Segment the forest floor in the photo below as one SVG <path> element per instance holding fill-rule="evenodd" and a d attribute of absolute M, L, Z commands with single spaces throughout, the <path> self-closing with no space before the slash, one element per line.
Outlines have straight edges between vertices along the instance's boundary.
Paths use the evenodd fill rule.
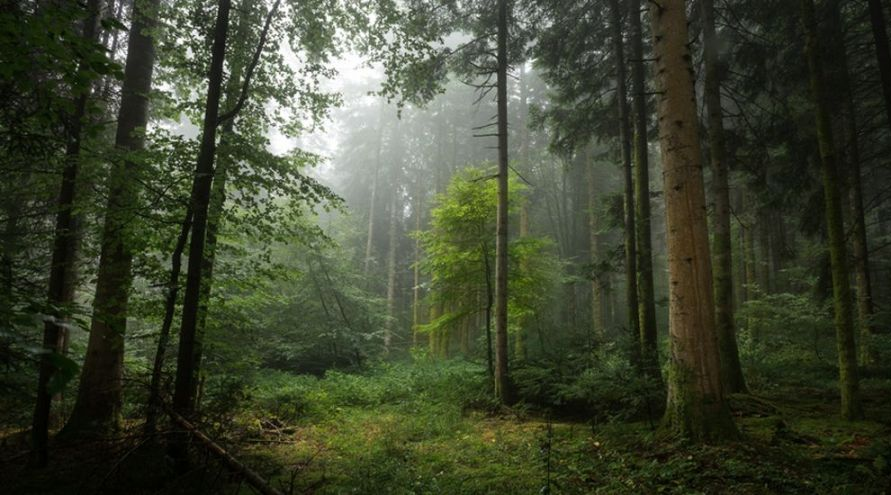
<path fill-rule="evenodd" d="M 742 440 L 718 446 L 696 446 L 667 437 L 648 421 L 610 421 L 597 425 L 563 419 L 550 419 L 528 408 L 497 408 L 476 390 L 482 381 L 478 367 L 463 364 L 387 366 L 366 374 L 329 373 L 324 380 L 277 373 L 264 384 L 248 391 L 237 407 L 209 417 L 207 428 L 235 454 L 285 493 L 344 494 L 530 494 L 535 493 L 598 494 L 629 493 L 874 494 L 891 493 L 891 388 L 864 386 L 868 415 L 866 421 L 846 422 L 836 419 L 837 399 L 831 390 L 813 388 L 775 389 L 769 394 L 733 397 L 732 402 Z M 53 468 L 38 477 L 9 463 L 0 464 L 0 475 L 10 493 L 250 493 L 248 487 L 230 480 L 223 470 L 205 464 L 190 475 L 172 477 L 160 451 L 126 437 L 114 447 L 78 448 L 56 454 Z M 89 457 L 83 453 L 102 451 L 105 456 Z"/>

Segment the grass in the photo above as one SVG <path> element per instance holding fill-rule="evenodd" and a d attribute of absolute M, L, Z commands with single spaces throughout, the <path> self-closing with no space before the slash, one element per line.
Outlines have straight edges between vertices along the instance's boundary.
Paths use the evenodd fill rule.
<path fill-rule="evenodd" d="M 609 421 L 597 424 L 550 419 L 529 406 L 502 408 L 492 401 L 483 367 L 458 361 L 440 363 L 421 361 L 414 363 L 380 365 L 360 375 L 332 371 L 321 379 L 262 369 L 246 387 L 232 387 L 206 404 L 205 430 L 285 493 L 342 494 L 761 494 L 879 494 L 891 492 L 891 388 L 883 381 L 864 388 L 869 419 L 850 423 L 837 419 L 838 401 L 831 389 L 774 387 L 768 395 L 731 397 L 742 439 L 735 443 L 710 446 L 695 445 L 667 436 L 647 421 Z M 215 464 L 200 464 L 191 472 L 174 477 L 160 446 L 139 445 L 139 425 L 134 422 L 118 444 L 54 448 L 54 467 L 39 476 L 10 465 L 1 471 L 13 493 L 252 493 Z"/>
<path fill-rule="evenodd" d="M 759 407 L 742 407 L 736 418 L 744 440 L 729 445 L 697 446 L 666 437 L 645 422 L 613 422 L 596 426 L 584 423 L 551 422 L 537 415 L 496 408 L 486 401 L 483 371 L 465 363 L 421 364 L 414 366 L 395 364 L 362 376 L 335 374 L 331 378 L 302 383 L 298 397 L 323 402 L 297 409 L 309 412 L 275 420 L 283 426 L 270 429 L 259 426 L 247 433 L 257 442 L 241 454 L 254 465 L 267 466 L 267 473 L 279 486 L 292 487 L 295 493 L 341 494 L 356 493 L 420 494 L 543 493 L 592 494 L 631 493 L 880 494 L 891 488 L 891 433 L 888 423 L 875 420 L 850 423 L 835 419 L 833 406 L 821 395 L 790 395 L 788 390 L 757 400 Z M 239 417 L 240 422 L 257 424 L 256 411 Z M 782 398 L 792 396 L 796 399 L 785 404 Z"/>

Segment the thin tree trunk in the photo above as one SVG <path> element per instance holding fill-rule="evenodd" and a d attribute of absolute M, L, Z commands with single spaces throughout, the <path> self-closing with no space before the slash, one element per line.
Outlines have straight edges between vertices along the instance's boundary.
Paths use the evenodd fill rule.
<path fill-rule="evenodd" d="M 851 420 L 864 417 L 860 399 L 857 357 L 854 334 L 853 311 L 847 265 L 847 258 L 841 201 L 832 126 L 828 109 L 828 94 L 825 87 L 825 78 L 814 10 L 813 0 L 801 0 L 802 16 L 806 37 L 806 53 L 810 74 L 812 95 L 815 106 L 815 115 L 823 181 L 832 274 L 834 307 L 840 377 L 839 382 L 841 394 L 841 414 L 843 418 Z"/>
<path fill-rule="evenodd" d="M 503 403 L 511 403 L 513 399 L 508 364 L 508 169 L 508 127 L 507 82 L 508 62 L 507 55 L 508 19 L 507 0 L 498 0 L 497 69 L 498 180 L 498 200 L 496 233 L 495 294 L 495 394 Z"/>
<path fill-rule="evenodd" d="M 37 396 L 32 425 L 32 437 L 33 447 L 31 464 L 36 467 L 46 467 L 48 460 L 48 435 L 52 395 L 49 389 L 49 383 L 57 370 L 52 361 L 53 356 L 61 353 L 67 331 L 63 326 L 66 316 L 66 309 L 73 301 L 76 273 L 77 217 L 74 211 L 76 202 L 78 176 L 80 168 L 80 155 L 84 125 L 91 91 L 86 90 L 75 99 L 68 131 L 63 172 L 57 210 L 48 293 L 48 301 L 54 312 L 44 325 L 44 330 L 37 388 Z M 86 4 L 87 16 L 84 22 L 82 37 L 88 42 L 94 42 L 98 40 L 102 1 L 91 0 Z"/>
<path fill-rule="evenodd" d="M 383 130 L 384 124 L 383 120 L 384 110 L 384 106 L 381 102 L 378 125 L 377 145 L 375 155 L 375 167 L 372 181 L 368 212 L 369 212 L 364 262 L 363 269 L 363 275 L 367 277 L 370 272 L 373 255 L 374 221 L 376 205 L 376 199 L 380 172 L 383 141 Z"/>
<path fill-rule="evenodd" d="M 400 206 L 398 200 L 398 193 L 395 189 L 391 194 L 388 234 L 387 275 L 387 319 L 384 331 L 384 352 L 389 353 L 391 349 L 393 334 L 395 329 L 396 309 L 396 256 L 398 239 L 397 238 L 397 226 L 398 216 L 397 210 Z M 398 188 L 395 184 L 394 179 L 394 188 Z"/>
<path fill-rule="evenodd" d="M 182 262 L 182 255 L 187 242 L 192 222 L 192 213 L 190 207 L 187 211 L 171 256 L 171 268 L 169 275 L 164 307 L 165 311 L 153 364 L 147 408 L 146 422 L 144 428 L 144 434 L 149 437 L 156 433 L 157 420 L 162 408 L 161 393 L 161 383 L 162 373 L 170 337 L 170 332 L 175 312 Z"/>
<path fill-rule="evenodd" d="M 640 0 L 630 0 L 629 4 L 631 61 L 632 73 L 632 110 L 634 130 L 633 153 L 635 172 L 635 204 L 637 248 L 638 290 L 640 338 L 642 368 L 647 376 L 656 381 L 661 382 L 659 364 L 652 261 L 648 150 L 647 137 L 647 120 L 645 74 Z"/>
<path fill-rule="evenodd" d="M 723 392 L 714 306 L 710 252 L 698 125 L 684 0 L 664 0 L 660 5 L 654 4 L 650 13 L 656 62 L 657 83 L 660 92 L 659 111 L 660 144 L 663 160 L 668 249 L 669 283 L 669 320 L 671 352 L 666 423 L 675 433 L 699 441 L 715 441 L 738 436 Z"/>
<path fill-rule="evenodd" d="M 623 14 L 619 0 L 610 0 L 612 24 L 612 39 L 613 49 L 616 59 L 616 70 L 617 88 L 616 97 L 619 133 L 624 185 L 623 207 L 624 215 L 624 250 L 626 289 L 626 297 L 628 313 L 626 321 L 633 342 L 638 343 L 640 332 L 640 323 L 638 315 L 637 258 L 635 208 L 634 195 L 634 168 L 631 150 L 632 142 L 632 134 L 628 103 L 627 74 L 625 52 Z M 634 365 L 640 366 L 640 345 L 632 345 L 631 358 Z"/>
<path fill-rule="evenodd" d="M 213 281 L 219 234 L 223 217 L 229 168 L 233 160 L 227 152 L 235 133 L 235 118 L 229 118 L 220 127 L 219 148 L 221 152 L 216 160 L 207 216 L 207 230 L 202 267 L 202 275 L 194 352 L 195 366 L 199 368 L 203 355 L 203 344 L 209 311 L 210 299 L 213 287 Z M 225 108 L 234 108 L 238 103 L 242 88 L 244 72 L 247 68 L 243 62 L 234 62 L 227 82 L 225 100 Z M 244 17 L 255 8 L 255 0 L 244 0 L 239 7 L 240 14 L 233 35 L 235 40 L 244 40 L 250 38 L 250 22 Z M 242 60 L 239 56 L 233 60 Z"/>
<path fill-rule="evenodd" d="M 712 171 L 714 211 L 713 220 L 714 235 L 713 248 L 716 324 L 721 362 L 721 371 L 726 393 L 739 393 L 747 391 L 740 364 L 734 319 L 732 245 L 730 207 L 730 192 L 720 91 L 722 81 L 715 24 L 714 0 L 701 0 L 702 31 L 705 71 L 705 100 L 707 107 L 707 117 L 710 158 Z"/>
<path fill-rule="evenodd" d="M 197 382 L 197 365 L 195 361 L 196 341 L 196 330 L 203 270 L 204 252 L 207 230 L 208 211 L 213 179 L 217 129 L 230 10 L 230 0 L 220 0 L 215 24 L 205 112 L 200 149 L 195 172 L 190 200 L 193 212 L 193 222 L 188 261 L 187 279 L 183 305 L 173 405 L 175 411 L 188 417 L 193 412 Z"/>
<path fill-rule="evenodd" d="M 418 348 L 420 341 L 420 333 L 418 329 L 420 322 L 421 291 L 420 284 L 421 279 L 420 274 L 421 245 L 420 237 L 416 236 L 414 244 L 413 282 L 412 295 L 412 343 L 414 348 Z M 415 232 L 420 233 L 422 224 L 421 220 L 422 218 L 421 211 L 423 203 L 423 183 L 420 176 L 421 172 L 419 168 L 419 175 L 415 195 L 415 204 L 414 208 L 415 224 Z"/>

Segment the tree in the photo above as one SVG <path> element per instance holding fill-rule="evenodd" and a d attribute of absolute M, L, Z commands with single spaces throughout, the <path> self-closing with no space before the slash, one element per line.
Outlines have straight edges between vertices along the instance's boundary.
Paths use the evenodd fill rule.
<path fill-rule="evenodd" d="M 632 136 L 627 93 L 627 72 L 625 50 L 623 13 L 620 0 L 610 0 L 612 31 L 612 40 L 616 72 L 616 100 L 621 158 L 624 182 L 623 208 L 624 216 L 624 243 L 626 282 L 626 298 L 628 309 L 627 325 L 636 343 L 640 334 L 640 321 L 638 315 L 637 256 L 634 183 L 634 168 L 631 150 Z M 640 362 L 640 346 L 634 345 L 632 351 L 633 361 Z"/>
<path fill-rule="evenodd" d="M 716 323 L 721 363 L 722 379 L 727 393 L 738 393 L 747 391 L 740 364 L 733 310 L 733 279 L 730 192 L 721 98 L 721 69 L 718 50 L 718 41 L 715 29 L 715 15 L 714 0 L 700 0 L 705 72 L 705 100 L 707 112 L 709 155 L 713 176 L 712 194 L 714 203 L 713 226 L 714 234 L 713 247 Z"/>
<path fill-rule="evenodd" d="M 702 441 L 720 440 L 735 437 L 736 431 L 723 391 L 713 301 L 712 278 L 698 122 L 694 93 L 691 59 L 688 47 L 687 19 L 684 0 L 667 0 L 655 5 L 650 12 L 659 96 L 659 134 L 663 165 L 668 237 L 670 361 L 666 423 L 670 429 L 683 436 Z"/>
<path fill-rule="evenodd" d="M 648 132 L 647 91 L 646 92 L 643 40 L 643 32 L 641 20 L 641 0 L 629 0 L 630 33 L 632 96 L 632 116 L 634 132 L 633 153 L 635 172 L 635 202 L 637 255 L 639 320 L 642 367 L 646 375 L 657 381 L 662 381 L 659 366 L 652 260 L 651 233 L 651 213 L 649 183 Z"/>
<path fill-rule="evenodd" d="M 854 335 L 853 308 L 847 262 L 847 254 L 836 153 L 832 125 L 830 120 L 829 105 L 817 25 L 813 0 L 801 0 L 801 12 L 805 35 L 805 49 L 809 69 L 815 121 L 820 158 L 820 167 L 823 184 L 827 230 L 830 256 L 839 370 L 839 384 L 841 395 L 841 416 L 849 420 L 862 419 L 863 411 L 860 399 L 857 354 Z"/>
<path fill-rule="evenodd" d="M 155 43 L 153 30 L 157 21 L 159 1 L 135 3 L 122 91 L 122 96 L 114 145 L 125 157 L 113 163 L 109 175 L 109 194 L 102 237 L 100 258 L 89 340 L 76 402 L 71 415 L 64 429 L 64 434 L 77 434 L 83 432 L 109 433 L 119 426 L 122 397 L 124 342 L 127 320 L 127 310 L 132 274 L 133 213 L 137 205 L 138 154 L 145 147 L 145 128 L 148 121 L 148 109 L 155 55 Z"/>
<path fill-rule="evenodd" d="M 508 198 L 509 191 L 508 172 L 509 165 L 508 148 L 508 115 L 507 88 L 508 66 L 508 0 L 498 0 L 497 39 L 497 128 L 498 150 L 498 197 L 496 231 L 495 276 L 495 394 L 502 402 L 509 403 L 513 402 L 513 393 L 510 380 L 508 358 Z"/>
<path fill-rule="evenodd" d="M 46 466 L 48 459 L 48 433 L 52 395 L 50 383 L 56 373 L 66 334 L 64 308 L 73 302 L 76 283 L 76 251 L 79 240 L 75 208 L 80 168 L 82 142 L 84 137 L 92 79 L 86 71 L 89 65 L 86 57 L 93 55 L 88 52 L 78 64 L 87 74 L 87 85 L 76 90 L 66 146 L 65 157 L 57 209 L 48 294 L 48 301 L 55 313 L 45 322 L 37 390 L 37 397 L 32 427 L 32 438 L 34 446 L 32 464 L 38 467 Z M 95 44 L 99 36 L 99 23 L 102 7 L 101 0 L 90 0 L 86 6 L 86 14 L 83 24 L 82 38 L 89 44 Z"/>

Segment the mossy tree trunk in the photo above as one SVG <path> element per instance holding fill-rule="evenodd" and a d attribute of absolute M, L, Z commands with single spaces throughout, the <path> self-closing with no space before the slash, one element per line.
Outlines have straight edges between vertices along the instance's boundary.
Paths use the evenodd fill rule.
<path fill-rule="evenodd" d="M 648 141 L 647 135 L 648 121 L 643 42 L 643 31 L 641 19 L 641 0 L 630 0 L 629 5 L 631 62 L 632 72 L 632 109 L 634 133 L 633 145 L 635 198 L 638 286 L 639 320 L 642 369 L 654 381 L 662 382 L 659 364 L 652 260 L 651 219 L 649 180 Z"/>
<path fill-rule="evenodd" d="M 631 151 L 632 134 L 629 111 L 624 33 L 625 29 L 620 0 L 610 0 L 610 9 L 612 29 L 611 34 L 616 70 L 617 89 L 616 94 L 616 105 L 619 133 L 619 139 L 624 185 L 623 207 L 624 221 L 624 250 L 626 289 L 626 297 L 628 312 L 626 320 L 630 334 L 636 343 L 640 334 L 640 324 L 638 316 L 638 305 L 636 227 L 634 201 L 634 169 Z M 631 360 L 636 365 L 640 365 L 640 347 L 635 345 L 631 350 Z"/>
<path fill-rule="evenodd" d="M 802 19 L 805 31 L 805 48 L 810 74 L 811 91 L 814 102 L 817 136 L 820 155 L 820 166 L 823 184 L 832 279 L 839 371 L 839 384 L 841 395 L 841 416 L 850 420 L 862 418 L 863 412 L 860 399 L 857 354 L 854 333 L 853 308 L 847 262 L 847 254 L 839 179 L 837 168 L 837 158 L 829 109 L 829 103 L 822 58 L 813 0 L 801 0 Z"/>
<path fill-rule="evenodd" d="M 508 159 L 508 97 L 507 93 L 508 59 L 507 45 L 508 29 L 508 9 L 507 0 L 497 0 L 497 85 L 498 185 L 498 200 L 496 230 L 495 283 L 495 356 L 494 383 L 495 393 L 499 400 L 506 403 L 512 402 L 512 390 L 509 373 L 508 348 L 508 181 L 509 166 Z"/>

